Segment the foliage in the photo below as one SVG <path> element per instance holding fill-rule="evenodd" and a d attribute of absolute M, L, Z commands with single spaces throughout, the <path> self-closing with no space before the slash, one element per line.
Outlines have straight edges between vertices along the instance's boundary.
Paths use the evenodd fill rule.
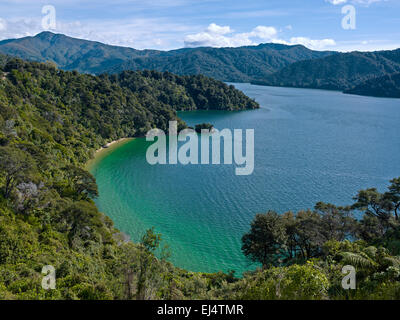
<path fill-rule="evenodd" d="M 400 98 L 400 73 L 398 73 L 383 75 L 385 76 L 370 79 L 352 88 L 345 91 L 345 93 L 361 95 L 369 96 L 382 97 Z"/>
<path fill-rule="evenodd" d="M 243 245 L 242 247 L 243 253 L 253 261 L 259 261 L 265 268 L 273 265 L 280 265 L 280 258 L 283 253 L 287 239 L 287 236 L 285 230 L 285 226 L 280 216 L 276 212 L 270 211 L 264 215 L 258 214 L 252 223 L 250 232 L 245 234 L 242 238 Z"/>
<path fill-rule="evenodd" d="M 362 52 L 338 53 L 317 59 L 300 61 L 294 63 L 255 83 L 267 85 L 292 87 L 311 88 L 335 90 L 347 90 L 359 85 L 362 85 L 353 91 L 356 93 L 365 94 L 364 88 L 371 86 L 371 82 L 364 86 L 363 82 L 373 79 L 400 72 L 400 49 L 390 51 Z M 389 79 L 386 77 L 380 79 L 388 82 L 374 92 L 371 92 L 367 95 L 374 95 L 387 90 L 388 94 L 392 87 Z M 386 90 L 386 84 L 388 85 Z M 381 95 L 387 95 L 382 93 Z"/>
<path fill-rule="evenodd" d="M 248 285 L 239 296 L 242 299 L 249 300 L 314 300 L 327 299 L 328 295 L 329 280 L 322 270 L 310 262 L 304 265 L 293 265 L 288 267 L 274 268 L 269 269 L 258 274 Z"/>

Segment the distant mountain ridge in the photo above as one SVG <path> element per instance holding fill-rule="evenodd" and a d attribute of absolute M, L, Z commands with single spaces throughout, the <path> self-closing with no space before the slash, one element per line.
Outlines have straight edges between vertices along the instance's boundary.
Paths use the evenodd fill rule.
<path fill-rule="evenodd" d="M 389 51 L 363 52 L 337 53 L 323 58 L 296 62 L 267 77 L 261 81 L 254 81 L 253 83 L 265 85 L 277 86 L 339 90 L 348 90 L 361 84 L 366 81 L 389 74 L 400 72 L 400 49 Z"/>
<path fill-rule="evenodd" d="M 289 46 L 278 44 L 262 44 L 258 46 L 253 46 L 234 48 L 187 48 L 169 51 L 147 50 L 138 50 L 130 48 L 107 45 L 97 42 L 73 38 L 60 34 L 56 34 L 49 32 L 43 32 L 33 37 L 5 40 L 0 42 L 0 52 L 6 54 L 24 59 L 42 62 L 51 60 L 56 63 L 59 68 L 66 70 L 76 70 L 80 72 L 97 74 L 104 73 L 118 73 L 125 70 L 143 70 L 148 69 L 160 71 L 168 71 L 180 75 L 202 74 L 222 81 L 243 82 L 249 82 L 253 80 L 260 80 L 288 65 L 301 60 L 321 58 L 332 54 L 334 52 L 314 51 L 300 45 Z"/>
<path fill-rule="evenodd" d="M 43 32 L 33 37 L 27 37 L 0 41 L 0 52 L 26 60 L 30 60 L 39 62 L 52 61 L 56 63 L 59 68 L 66 70 L 75 70 L 85 73 L 100 73 L 107 68 L 115 64 L 119 64 L 128 59 L 149 55 L 155 55 L 158 51 L 146 50 L 137 50 L 125 47 L 111 46 L 98 42 L 79 39 L 69 37 L 62 34 L 56 34 L 49 32 Z"/>
<path fill-rule="evenodd" d="M 400 49 L 384 51 L 343 53 L 330 51 L 313 51 L 301 45 L 285 45 L 272 43 L 233 48 L 214 48 L 210 47 L 186 48 L 168 51 L 150 50 L 138 50 L 130 48 L 108 45 L 98 42 L 72 38 L 65 35 L 43 32 L 36 36 L 0 41 L 0 53 L 19 57 L 23 59 L 42 62 L 49 61 L 56 63 L 59 68 L 65 70 L 76 70 L 82 73 L 100 74 L 105 73 L 119 73 L 126 70 L 145 70 L 168 71 L 178 75 L 195 75 L 200 74 L 227 82 L 249 82 L 262 85 L 337 90 L 370 95 L 366 88 L 370 86 L 377 88 L 377 84 L 373 85 L 374 80 L 389 75 L 400 73 Z M 381 96 L 397 96 L 397 77 L 385 82 L 389 86 L 386 93 L 384 86 L 372 91 Z"/>
<path fill-rule="evenodd" d="M 135 58 L 119 65 L 116 65 L 108 70 L 110 72 L 118 72 L 128 69 L 153 69 L 159 71 L 169 71 L 179 75 L 186 74 L 196 74 L 200 73 L 223 81 L 240 82 L 249 82 L 253 80 L 262 79 L 286 66 L 298 61 L 323 57 L 333 54 L 333 52 L 326 52 L 314 51 L 300 45 L 290 46 L 270 43 L 272 44 L 261 44 L 257 46 L 250 46 L 234 48 L 218 48 L 206 47 L 174 50 L 157 56 Z"/>

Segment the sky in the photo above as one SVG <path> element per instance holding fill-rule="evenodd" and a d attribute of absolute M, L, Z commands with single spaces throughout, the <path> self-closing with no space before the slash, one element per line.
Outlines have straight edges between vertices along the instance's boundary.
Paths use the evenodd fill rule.
<path fill-rule="evenodd" d="M 154 49 L 167 50 L 185 47 L 209 46 L 218 47 L 233 47 L 271 42 L 287 44 L 302 44 L 314 50 L 363 51 L 394 49 L 400 47 L 400 0 L 204 0 L 115 0 L 111 1 L 99 0 L 0 0 L 0 40 L 32 36 L 43 31 L 49 31 L 83 39 L 99 41 L 108 44 L 131 47 L 138 49 Z"/>

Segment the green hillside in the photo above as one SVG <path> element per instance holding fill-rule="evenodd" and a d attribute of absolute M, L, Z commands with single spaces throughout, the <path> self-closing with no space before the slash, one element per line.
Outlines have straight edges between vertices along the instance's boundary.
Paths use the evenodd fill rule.
<path fill-rule="evenodd" d="M 301 45 L 291 46 L 276 44 L 261 44 L 256 46 L 233 48 L 204 48 L 182 49 L 168 52 L 168 56 L 144 57 L 132 59 L 119 65 L 115 65 L 105 71 L 110 72 L 118 72 L 129 69 L 133 70 L 152 69 L 160 71 L 169 71 L 180 75 L 189 74 L 203 74 L 223 81 L 234 82 L 248 82 L 259 79 L 263 79 L 272 73 L 294 62 L 301 60 L 318 58 L 332 54 L 332 52 L 322 52 L 310 50 Z"/>
<path fill-rule="evenodd" d="M 43 62 L 51 61 L 57 64 L 58 67 L 65 70 L 76 70 L 80 72 L 91 73 L 101 73 L 104 69 L 123 62 L 129 59 L 156 53 L 155 51 L 146 50 L 142 51 L 124 47 L 110 46 L 98 42 L 72 38 L 61 34 L 56 34 L 49 32 L 43 32 L 33 37 L 27 37 L 0 41 L 0 52 L 9 55 L 32 61 Z"/>
<path fill-rule="evenodd" d="M 264 81 L 253 81 L 254 83 L 266 85 L 291 87 L 310 88 L 337 90 L 346 90 L 358 85 L 370 79 L 393 73 L 400 72 L 400 49 L 390 51 L 364 52 L 339 53 L 323 58 L 296 62 L 269 76 Z"/>
<path fill-rule="evenodd" d="M 351 89 L 345 91 L 345 93 L 360 95 L 368 96 L 383 97 L 396 98 L 400 98 L 400 72 L 395 74 L 391 74 L 376 78 L 371 79 Z"/>
<path fill-rule="evenodd" d="M 50 32 L 42 32 L 34 37 L 6 40 L 0 42 L 0 52 L 28 60 L 42 62 L 51 61 L 56 63 L 59 68 L 66 70 L 75 70 L 85 73 L 99 74 L 105 72 L 118 73 L 125 70 L 143 70 L 147 69 L 161 71 L 167 71 L 182 75 L 202 74 L 222 81 L 243 82 L 260 79 L 296 61 L 324 57 L 333 53 L 310 50 L 301 45 L 291 46 L 276 44 L 263 44 L 256 46 L 233 48 L 190 48 L 168 51 L 146 50 L 137 50 L 129 48 L 106 45 L 98 42 L 76 39 L 60 34 L 54 34 Z"/>

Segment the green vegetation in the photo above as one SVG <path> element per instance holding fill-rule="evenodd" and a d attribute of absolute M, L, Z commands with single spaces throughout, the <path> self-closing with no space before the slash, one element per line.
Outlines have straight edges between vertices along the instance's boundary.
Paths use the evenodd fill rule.
<path fill-rule="evenodd" d="M 256 299 L 400 299 L 400 293 L 400 178 L 392 180 L 387 192 L 381 194 L 374 188 L 360 191 L 354 199 L 355 203 L 351 206 L 341 207 L 320 202 L 315 206 L 314 210 L 301 211 L 296 214 L 289 212 L 280 215 L 272 211 L 257 215 L 251 225 L 251 230 L 242 237 L 244 254 L 253 261 L 262 264 L 262 269 L 253 275 L 248 289 L 243 292 L 245 298 Z M 341 270 L 344 265 L 350 265 L 356 268 L 357 290 L 344 291 L 341 286 L 342 275 Z M 355 211 L 364 213 L 360 221 L 353 217 Z"/>
<path fill-rule="evenodd" d="M 400 73 L 394 73 L 396 74 L 391 74 L 376 78 L 371 79 L 351 89 L 345 91 L 345 93 L 361 95 L 370 96 L 381 97 L 400 98 Z"/>
<path fill-rule="evenodd" d="M 0 299 L 348 299 L 398 299 L 400 295 L 400 233 L 399 225 L 400 203 L 400 178 L 392 180 L 387 192 L 381 193 L 372 188 L 358 192 L 353 206 L 343 207 L 320 203 L 314 209 L 293 214 L 289 212 L 282 215 L 272 212 L 256 216 L 248 233 L 243 236 L 243 252 L 253 261 L 262 265 L 258 270 L 246 273 L 242 278 L 235 278 L 234 272 L 209 274 L 190 272 L 177 268 L 168 262 L 169 252 L 161 237 L 152 230 L 148 230 L 137 244 L 130 242 L 125 235 L 117 230 L 107 216 L 99 212 L 92 199 L 98 194 L 95 178 L 82 168 L 95 150 L 108 141 L 124 137 L 141 135 L 149 128 L 157 127 L 165 129 L 169 120 L 176 119 L 176 110 L 205 109 L 211 108 L 228 110 L 259 107 L 256 103 L 234 88 L 202 76 L 179 77 L 169 73 L 149 72 L 127 72 L 111 76 L 96 76 L 60 71 L 50 64 L 30 63 L 15 59 L 4 59 L 0 69 Z M 341 267 L 349 263 L 357 269 L 357 291 L 344 291 L 341 287 Z M 47 291 L 41 288 L 42 268 L 46 265 L 54 265 L 57 278 L 56 289 Z M 363 212 L 362 220 L 353 219 L 353 212 Z"/>
<path fill-rule="evenodd" d="M 202 74 L 222 81 L 237 82 L 246 82 L 263 79 L 268 75 L 296 61 L 319 58 L 332 54 L 332 52 L 322 52 L 310 50 L 301 45 L 291 46 L 276 44 L 262 44 L 258 46 L 254 46 L 235 48 L 188 48 L 169 51 L 141 50 L 107 45 L 97 42 L 71 38 L 61 34 L 54 34 L 50 32 L 43 32 L 33 37 L 27 37 L 19 39 L 0 41 L 0 52 L 25 59 L 40 62 L 54 61 L 60 69 L 72 71 L 76 70 L 83 73 L 99 74 L 104 73 L 119 73 L 125 70 L 148 70 L 167 71 L 180 75 L 195 75 Z"/>
<path fill-rule="evenodd" d="M 300 61 L 292 64 L 284 68 L 260 81 L 253 81 L 257 84 L 278 86 L 308 88 L 336 90 L 345 90 L 350 89 L 372 78 L 380 77 L 389 74 L 400 72 L 400 49 L 390 51 L 364 52 L 338 53 L 319 59 Z"/>
<path fill-rule="evenodd" d="M 288 46 L 286 45 L 272 44 L 261 44 L 257 46 L 252 46 L 233 48 L 188 48 L 171 51 L 154 57 L 141 57 L 126 61 L 119 65 L 115 65 L 105 71 L 110 72 L 119 72 L 123 70 L 138 70 L 149 69 L 161 71 L 169 71 L 181 75 L 187 75 L 202 74 L 222 81 L 233 82 L 247 82 L 264 79 L 272 73 L 295 62 L 310 59 L 314 59 L 327 56 L 333 53 L 326 51 L 327 52 L 314 51 L 300 45 Z"/>

